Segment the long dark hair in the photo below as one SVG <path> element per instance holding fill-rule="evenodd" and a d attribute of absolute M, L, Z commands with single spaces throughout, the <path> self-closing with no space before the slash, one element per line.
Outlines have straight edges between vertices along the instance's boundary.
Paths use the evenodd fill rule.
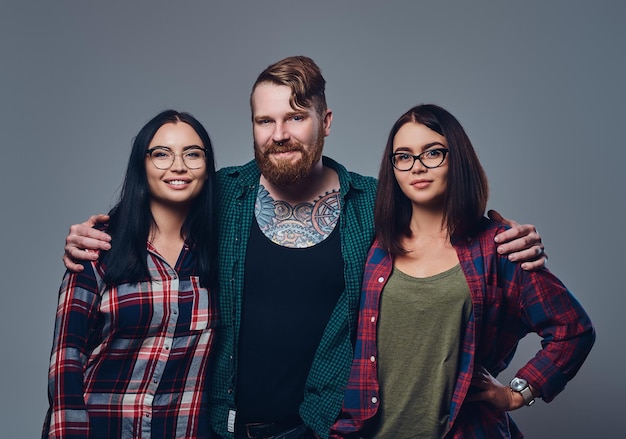
<path fill-rule="evenodd" d="M 110 212 L 109 232 L 112 237 L 112 246 L 110 251 L 103 253 L 101 260 L 106 268 L 104 279 L 108 286 L 128 282 L 133 284 L 150 277 L 147 264 L 147 250 L 146 245 L 151 227 L 154 221 L 150 208 L 150 195 L 146 172 L 146 153 L 149 145 L 159 128 L 168 123 L 187 123 L 197 133 L 206 149 L 206 166 L 207 178 L 200 193 L 194 200 L 182 228 L 181 232 L 192 244 L 197 262 L 197 269 L 202 287 L 212 287 L 216 281 L 217 242 L 216 217 L 215 213 L 216 201 L 215 166 L 212 146 L 209 135 L 201 123 L 190 114 L 173 110 L 165 110 L 154 117 L 140 130 L 134 140 L 119 200 Z"/>
<path fill-rule="evenodd" d="M 375 206 L 375 218 L 376 236 L 384 247 L 392 254 L 400 254 L 406 251 L 401 244 L 402 236 L 411 236 L 410 223 L 412 212 L 411 202 L 404 194 L 397 183 L 392 165 L 388 157 L 393 151 L 393 140 L 400 128 L 407 123 L 420 123 L 446 138 L 448 150 L 448 168 L 447 186 L 444 196 L 444 210 L 443 219 L 447 226 L 449 237 L 469 237 L 477 231 L 485 211 L 488 197 L 488 185 L 485 173 L 470 140 L 458 120 L 446 110 L 438 106 L 430 104 L 422 104 L 412 108 L 401 116 L 392 127 L 385 147 L 379 172 L 377 196 Z"/>

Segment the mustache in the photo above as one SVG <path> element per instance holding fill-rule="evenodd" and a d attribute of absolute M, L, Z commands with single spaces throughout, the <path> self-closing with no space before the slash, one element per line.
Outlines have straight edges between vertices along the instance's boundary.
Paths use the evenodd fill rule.
<path fill-rule="evenodd" d="M 264 155 L 267 156 L 271 154 L 275 154 L 294 151 L 298 151 L 303 152 L 305 148 L 298 142 L 291 142 L 278 144 L 272 141 L 267 143 L 265 148 Z"/>

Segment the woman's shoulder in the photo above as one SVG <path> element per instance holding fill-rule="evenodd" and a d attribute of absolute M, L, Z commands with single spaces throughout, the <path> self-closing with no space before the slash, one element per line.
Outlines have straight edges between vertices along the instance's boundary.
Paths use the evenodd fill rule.
<path fill-rule="evenodd" d="M 453 244 L 459 246 L 476 244 L 484 246 L 486 244 L 494 245 L 494 239 L 496 235 L 510 228 L 509 226 L 504 223 L 498 222 L 484 216 L 480 221 L 472 234 L 465 236 L 456 236 L 453 240 Z"/>
<path fill-rule="evenodd" d="M 492 237 L 510 228 L 510 226 L 502 222 L 499 222 L 495 220 L 491 219 L 487 217 L 483 217 L 481 221 L 479 226 L 478 233 L 482 236 L 486 235 Z"/>

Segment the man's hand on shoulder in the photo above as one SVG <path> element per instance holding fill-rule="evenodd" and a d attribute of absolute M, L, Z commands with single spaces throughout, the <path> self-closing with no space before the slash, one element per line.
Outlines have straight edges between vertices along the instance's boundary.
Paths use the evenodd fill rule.
<path fill-rule="evenodd" d="M 521 268 L 525 270 L 532 271 L 540 269 L 545 266 L 548 258 L 543 245 L 541 236 L 538 233 L 535 226 L 530 224 L 521 225 L 515 221 L 504 218 L 496 210 L 489 210 L 488 215 L 492 220 L 509 225 L 511 228 L 499 234 L 495 237 L 495 241 L 498 245 L 497 249 L 498 253 L 508 255 L 510 261 L 521 263 Z"/>
<path fill-rule="evenodd" d="M 111 237 L 106 233 L 93 228 L 97 223 L 104 223 L 109 220 L 109 216 L 104 214 L 93 215 L 86 221 L 80 224 L 75 224 L 71 226 L 68 236 L 66 237 L 65 250 L 63 257 L 63 262 L 67 269 L 74 272 L 79 272 L 83 270 L 83 266 L 76 261 L 94 261 L 98 259 L 100 250 L 109 250 L 111 246 L 110 243 Z"/>

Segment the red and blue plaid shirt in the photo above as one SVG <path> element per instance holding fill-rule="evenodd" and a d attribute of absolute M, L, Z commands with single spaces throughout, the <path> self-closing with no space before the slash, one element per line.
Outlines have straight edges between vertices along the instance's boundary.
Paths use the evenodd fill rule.
<path fill-rule="evenodd" d="M 503 225 L 485 219 L 484 228 L 475 239 L 453 241 L 470 290 L 473 308 L 470 320 L 465 330 L 454 393 L 450 405 L 447 438 L 519 438 L 523 437 L 508 414 L 485 402 L 463 402 L 470 391 L 471 378 L 477 365 L 484 365 L 495 377 L 509 365 L 519 341 L 531 331 L 542 337 L 542 349 L 515 374 L 520 377 L 525 378 L 547 403 L 551 401 L 577 373 L 595 341 L 595 331 L 589 318 L 579 303 L 561 282 L 546 268 L 531 272 L 522 270 L 519 265 L 498 254 L 495 249 L 494 237 L 505 229 Z M 392 271 L 393 259 L 376 241 L 370 249 L 364 275 L 355 354 L 340 416 L 331 430 L 331 437 L 345 437 L 361 430 L 366 422 L 375 415 L 379 406 L 379 386 L 377 378 L 377 359 L 376 336 L 381 292 Z"/>
<path fill-rule="evenodd" d="M 61 286 L 49 372 L 49 395 L 50 407 L 44 427 L 44 438 L 210 438 L 207 410 L 206 373 L 209 352 L 213 343 L 213 328 L 216 324 L 215 300 L 207 289 L 201 287 L 194 271 L 195 264 L 193 252 L 185 245 L 173 269 L 148 242 L 147 262 L 151 278 L 135 284 L 122 284 L 107 289 L 102 280 L 104 268 L 98 263 L 84 263 L 84 271 L 80 273 L 66 273 Z"/>

